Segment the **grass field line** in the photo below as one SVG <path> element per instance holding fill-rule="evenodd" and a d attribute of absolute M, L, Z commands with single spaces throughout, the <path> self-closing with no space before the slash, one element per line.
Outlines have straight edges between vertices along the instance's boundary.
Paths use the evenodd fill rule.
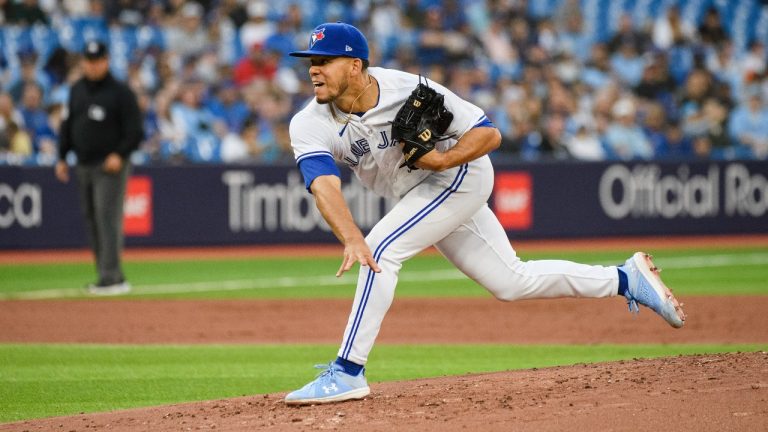
<path fill-rule="evenodd" d="M 355 283 L 356 275 L 347 274 L 338 278 L 332 275 L 326 276 L 276 277 L 269 278 L 192 282 L 133 286 L 131 295 L 166 294 L 176 294 L 217 291 L 232 291 L 250 289 L 288 288 L 319 286 L 336 286 L 351 285 Z M 82 297 L 85 293 L 85 289 L 69 288 L 62 288 L 8 293 L 0 293 L 0 299 L 44 299 Z M 431 281 L 454 280 L 466 278 L 462 273 L 454 269 L 446 269 L 444 270 L 418 271 L 401 275 L 400 281 Z"/>
<path fill-rule="evenodd" d="M 228 291 L 255 289 L 313 287 L 353 285 L 357 276 L 349 273 L 341 277 L 317 275 L 294 277 L 280 277 L 175 283 L 134 286 L 131 295 L 154 295 Z M 768 253 L 752 253 L 750 254 L 729 254 L 675 257 L 670 257 L 655 261 L 663 269 L 687 269 L 711 267 L 768 265 Z M 80 297 L 85 296 L 85 290 L 76 288 L 51 289 L 0 293 L 0 300 L 16 299 L 21 300 L 48 299 Z M 407 271 L 400 275 L 399 280 L 405 282 L 429 282 L 458 280 L 467 278 L 458 269 Z M 616 263 L 601 262 L 593 264 L 611 265 Z"/>

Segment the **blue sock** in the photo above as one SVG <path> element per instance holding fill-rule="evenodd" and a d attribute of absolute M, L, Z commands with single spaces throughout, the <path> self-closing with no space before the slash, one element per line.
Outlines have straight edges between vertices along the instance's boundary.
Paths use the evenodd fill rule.
<path fill-rule="evenodd" d="M 344 372 L 348 374 L 353 376 L 357 376 L 363 370 L 364 366 L 355 363 L 337 356 L 335 363 L 343 368 Z"/>
<path fill-rule="evenodd" d="M 624 270 L 618 267 L 617 267 L 619 279 L 619 282 L 618 295 L 623 296 L 624 296 L 628 288 L 628 279 L 627 275 Z"/>

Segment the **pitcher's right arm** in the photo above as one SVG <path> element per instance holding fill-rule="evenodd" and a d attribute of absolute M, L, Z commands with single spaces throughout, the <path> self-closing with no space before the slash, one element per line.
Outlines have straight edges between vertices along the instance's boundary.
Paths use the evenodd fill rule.
<path fill-rule="evenodd" d="M 339 177 L 334 175 L 323 175 L 315 178 L 310 185 L 310 189 L 315 198 L 316 205 L 325 220 L 330 226 L 335 235 L 344 246 L 344 256 L 343 261 L 335 276 L 339 276 L 351 269 L 356 261 L 362 266 L 368 266 L 376 272 L 380 272 L 380 268 L 374 259 L 362 233 L 356 224 L 345 200 L 341 188 L 341 181 Z"/>

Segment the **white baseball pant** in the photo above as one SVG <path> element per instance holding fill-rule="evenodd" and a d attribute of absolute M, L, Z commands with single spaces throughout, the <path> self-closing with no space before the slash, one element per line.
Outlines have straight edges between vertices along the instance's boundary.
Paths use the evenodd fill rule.
<path fill-rule="evenodd" d="M 380 274 L 361 266 L 352 309 L 338 356 L 358 364 L 365 365 L 381 326 L 383 319 L 393 300 L 399 272 L 404 262 L 426 248 L 433 245 L 462 272 L 485 288 L 503 302 L 524 299 L 567 297 L 605 297 L 618 295 L 618 275 L 616 266 L 594 266 L 559 260 L 522 261 L 518 258 L 497 218 L 486 204 L 493 187 L 494 174 L 490 159 L 486 156 L 461 166 L 431 175 L 407 193 L 373 228 L 366 239 L 381 269 Z"/>

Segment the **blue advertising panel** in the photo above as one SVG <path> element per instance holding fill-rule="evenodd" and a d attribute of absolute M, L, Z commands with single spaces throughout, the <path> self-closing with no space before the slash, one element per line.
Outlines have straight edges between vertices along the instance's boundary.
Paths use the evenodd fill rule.
<path fill-rule="evenodd" d="M 495 164 L 496 187 L 489 203 L 512 240 L 516 238 L 544 238 L 650 235 L 768 233 L 768 162 L 734 161 L 727 162 L 664 163 L 650 162 L 624 163 L 578 163 L 572 162 Z M 335 238 L 315 207 L 313 197 L 305 189 L 300 173 L 294 166 L 240 166 L 201 165 L 136 167 L 130 180 L 126 202 L 126 245 L 133 246 L 227 245 L 336 242 Z M 84 247 L 86 240 L 77 194 L 76 179 L 67 184 L 58 183 L 51 168 L 0 167 L 0 249 L 11 249 Z M 365 233 L 389 210 L 395 202 L 374 196 L 342 169 L 344 193 L 356 220 Z"/>
<path fill-rule="evenodd" d="M 549 164 L 496 166 L 496 183 L 491 205 L 512 238 L 701 234 L 768 233 L 768 164 L 764 162 L 631 163 L 574 163 L 560 162 Z"/>
<path fill-rule="evenodd" d="M 333 242 L 335 238 L 315 207 L 313 197 L 305 189 L 301 175 L 295 167 L 281 166 L 200 166 L 135 167 L 129 182 L 125 206 L 126 246 L 145 246 L 310 243 Z M 64 185 L 55 180 L 52 169 L 36 168 L 0 167 L 0 248 L 9 249 L 83 247 L 87 242 L 79 205 L 76 178 Z M 342 187 L 353 215 L 364 230 L 371 228 L 393 204 L 387 200 L 379 198 L 345 175 Z"/>

